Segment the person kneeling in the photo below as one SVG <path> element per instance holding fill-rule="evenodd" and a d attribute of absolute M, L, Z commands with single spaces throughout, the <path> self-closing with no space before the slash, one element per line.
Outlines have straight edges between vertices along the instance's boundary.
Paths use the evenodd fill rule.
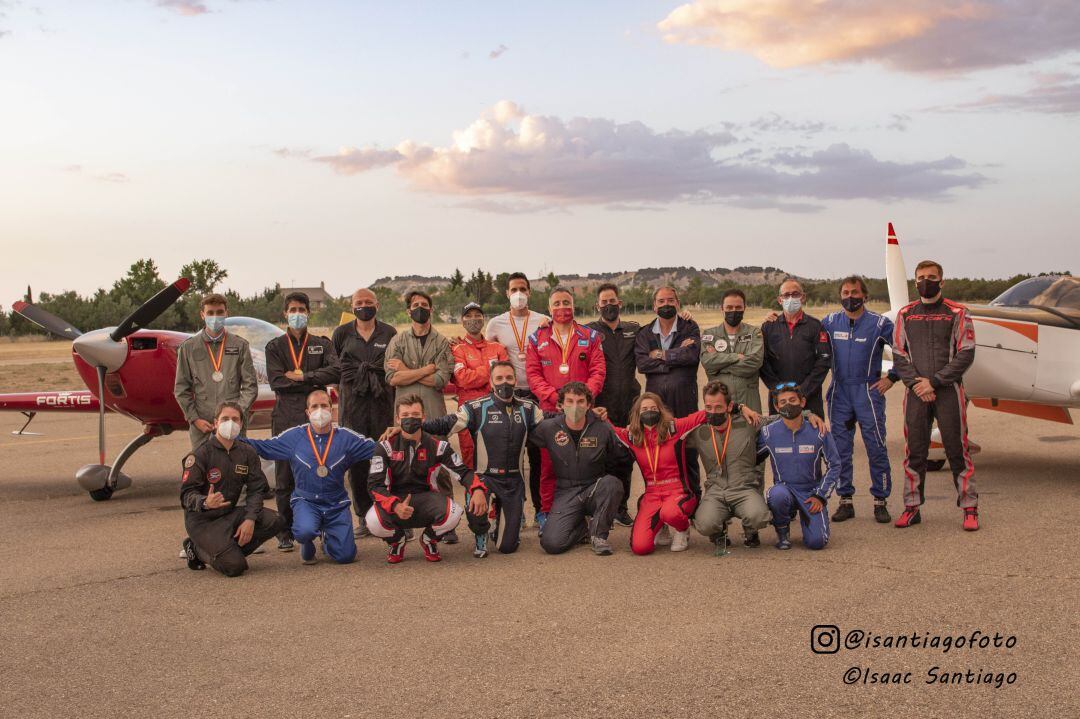
<path fill-rule="evenodd" d="M 277 535 L 284 524 L 277 513 L 263 507 L 263 497 L 269 488 L 257 454 L 249 445 L 235 442 L 242 429 L 242 408 L 237 402 L 224 402 L 217 408 L 213 434 L 186 456 L 183 462 L 181 501 L 188 538 L 183 542 L 189 569 L 204 569 L 207 563 L 226 576 L 237 577 L 249 568 L 246 558 L 262 544 Z M 246 500 L 244 507 L 235 506 L 245 488 Z"/>
<path fill-rule="evenodd" d="M 466 516 L 471 530 L 479 536 L 488 531 L 487 507 L 487 487 L 451 448 L 450 444 L 423 431 L 424 412 L 422 399 L 416 395 L 405 395 L 395 402 L 395 419 L 401 433 L 379 442 L 371 461 L 368 486 L 374 502 L 365 519 L 369 531 L 375 536 L 383 538 L 388 546 L 387 562 L 398 563 L 403 560 L 406 546 L 405 528 L 423 528 L 421 544 L 426 560 L 433 562 L 441 560 L 438 544 L 441 538 L 456 528 L 463 512 L 462 507 L 440 491 L 437 481 L 439 471 L 446 471 L 465 487 L 467 500 Z"/>

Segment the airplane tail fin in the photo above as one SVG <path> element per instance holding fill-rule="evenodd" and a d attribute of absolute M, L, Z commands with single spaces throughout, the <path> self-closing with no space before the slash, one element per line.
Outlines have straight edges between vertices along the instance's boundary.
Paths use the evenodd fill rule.
<path fill-rule="evenodd" d="M 888 224 L 888 234 L 885 259 L 887 284 L 891 311 L 890 315 L 894 314 L 909 302 L 908 285 L 904 261 L 892 223 Z"/>

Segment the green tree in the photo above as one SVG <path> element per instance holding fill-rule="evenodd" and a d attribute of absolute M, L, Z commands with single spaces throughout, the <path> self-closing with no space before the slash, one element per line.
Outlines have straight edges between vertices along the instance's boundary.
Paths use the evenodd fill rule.
<path fill-rule="evenodd" d="M 546 283 L 549 292 L 559 285 L 560 280 L 558 276 L 551 270 L 544 279 Z"/>
<path fill-rule="evenodd" d="M 454 272 L 450 278 L 450 289 L 457 289 L 462 287 L 465 281 L 464 275 L 459 268 L 455 268 Z"/>

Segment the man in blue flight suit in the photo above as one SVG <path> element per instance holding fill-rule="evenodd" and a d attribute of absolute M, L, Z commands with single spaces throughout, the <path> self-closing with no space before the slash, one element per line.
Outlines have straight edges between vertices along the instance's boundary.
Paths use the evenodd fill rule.
<path fill-rule="evenodd" d="M 772 514 L 772 521 L 778 537 L 777 548 L 783 550 L 791 549 L 789 522 L 798 514 L 800 520 L 804 545 L 810 549 L 824 549 L 829 539 L 829 519 L 826 510 L 827 501 L 839 477 L 840 460 L 831 433 L 819 433 L 802 415 L 807 400 L 797 382 L 785 382 L 773 388 L 772 401 L 782 418 L 764 427 L 758 437 L 758 461 L 769 456 L 773 470 L 774 483 L 767 493 L 766 501 Z M 821 467 L 822 459 L 826 464 L 824 474 Z"/>
<path fill-rule="evenodd" d="M 832 344 L 832 380 L 827 395 L 829 419 L 840 460 L 840 469 L 837 491 L 840 501 L 831 521 L 841 522 L 854 517 L 853 453 L 855 424 L 859 426 L 868 457 L 871 479 L 870 493 L 874 498 L 874 517 L 878 523 L 889 523 L 891 518 L 886 505 L 891 491 L 891 469 L 886 445 L 885 394 L 899 378 L 892 369 L 885 378 L 881 376 L 882 350 L 886 344 L 891 345 L 894 325 L 888 318 L 867 310 L 864 305 L 869 293 L 862 277 L 852 276 L 840 281 L 840 298 L 843 310 L 828 315 L 822 322 L 823 329 L 829 334 Z"/>
<path fill-rule="evenodd" d="M 316 390 L 307 395 L 306 412 L 309 422 L 289 429 L 270 439 L 265 440 L 241 439 L 251 445 L 264 460 L 289 460 L 295 483 L 291 503 L 293 512 L 292 535 L 300 544 L 302 561 L 306 564 L 316 563 L 314 539 L 322 535 L 324 552 L 337 563 L 350 563 L 355 559 L 356 549 L 350 512 L 350 498 L 345 485 L 345 473 L 354 464 L 371 458 L 376 446 L 375 442 L 354 431 L 332 424 L 330 396 L 323 390 Z"/>

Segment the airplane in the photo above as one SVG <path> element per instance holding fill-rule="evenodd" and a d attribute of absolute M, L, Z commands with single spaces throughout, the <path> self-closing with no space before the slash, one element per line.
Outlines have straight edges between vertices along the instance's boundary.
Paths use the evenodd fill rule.
<path fill-rule="evenodd" d="M 1073 425 L 1070 409 L 1080 407 L 1080 279 L 1069 275 L 1047 275 L 1027 279 L 1015 284 L 986 305 L 967 305 L 975 329 L 976 349 L 974 361 L 964 377 L 965 388 L 975 407 Z M 891 221 L 888 225 L 886 249 L 886 276 L 890 305 L 889 318 L 895 319 L 896 312 L 909 302 L 907 275 L 898 239 Z M 935 429 L 932 438 L 929 469 L 941 469 L 945 462 L 939 432 Z M 947 296 L 948 279 L 946 275 L 944 292 Z"/>
<path fill-rule="evenodd" d="M 14 311 L 57 337 L 72 340 L 72 360 L 87 390 L 0 394 L 0 411 L 20 411 L 27 419 L 21 430 L 12 433 L 21 436 L 38 412 L 98 413 L 99 463 L 85 465 L 76 472 L 76 480 L 95 502 L 110 499 L 115 491 L 131 487 L 131 480 L 121 469 L 135 452 L 155 438 L 189 427 L 173 394 L 177 347 L 192 335 L 181 332 L 145 329 L 189 288 L 189 280 L 181 278 L 150 298 L 117 326 L 83 333 L 69 323 L 30 303 L 21 301 L 13 304 Z M 265 321 L 247 317 L 228 317 L 225 322 L 226 330 L 242 337 L 249 342 L 258 379 L 258 394 L 248 425 L 250 429 L 268 428 L 275 397 L 268 383 L 265 356 L 265 344 L 285 331 Z M 121 414 L 142 423 L 142 433 L 128 443 L 110 466 L 106 464 L 105 437 L 105 411 Z"/>

